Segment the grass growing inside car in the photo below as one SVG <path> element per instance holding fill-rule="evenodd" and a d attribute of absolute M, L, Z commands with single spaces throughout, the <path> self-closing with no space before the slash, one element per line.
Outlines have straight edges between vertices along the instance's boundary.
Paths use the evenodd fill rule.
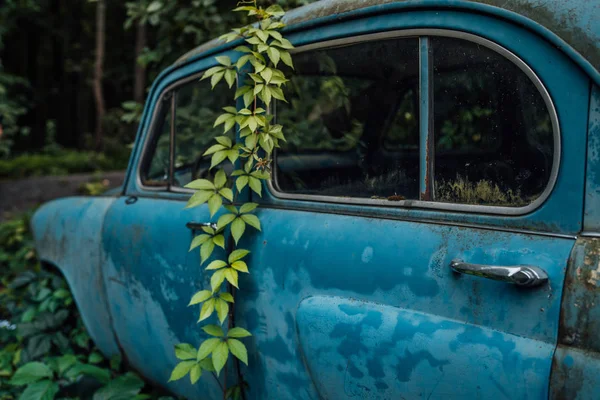
<path fill-rule="evenodd" d="M 29 226 L 29 213 L 0 224 L 0 400 L 71 399 L 115 400 L 120 399 L 172 399 L 149 385 L 127 368 L 119 357 L 105 359 L 96 348 L 87 333 L 64 278 L 55 270 L 42 266 L 36 258 Z"/>

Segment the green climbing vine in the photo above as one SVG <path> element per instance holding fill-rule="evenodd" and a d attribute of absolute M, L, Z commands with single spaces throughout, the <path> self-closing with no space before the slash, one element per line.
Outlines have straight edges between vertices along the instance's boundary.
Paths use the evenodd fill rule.
<path fill-rule="evenodd" d="M 219 324 L 207 324 L 202 329 L 210 336 L 197 348 L 189 344 L 176 344 L 175 355 L 180 361 L 172 372 L 171 381 L 180 379 L 188 375 L 192 383 L 196 383 L 205 370 L 219 378 L 223 370 L 223 398 L 243 398 L 245 384 L 241 375 L 239 361 L 248 364 L 247 347 L 241 340 L 252 335 L 246 329 L 236 326 L 234 318 L 235 290 L 239 288 L 239 274 L 251 273 L 246 258 L 251 251 L 237 247 L 248 226 L 256 230 L 261 231 L 260 219 L 253 213 L 259 204 L 247 203 L 235 206 L 238 195 L 246 188 L 261 196 L 262 182 L 271 178 L 272 151 L 285 139 L 282 126 L 274 123 L 270 105 L 275 100 L 286 101 L 282 88 L 288 81 L 282 71 L 276 68 L 282 63 L 294 68 L 289 50 L 294 47 L 279 31 L 285 26 L 280 19 L 285 13 L 278 4 L 262 9 L 254 0 L 239 2 L 235 12 L 243 12 L 259 21 L 254 25 L 238 29 L 220 37 L 227 42 L 242 39 L 245 43 L 235 48 L 241 55 L 235 63 L 227 56 L 215 57 L 219 65 L 206 70 L 201 79 L 209 79 L 213 88 L 222 81 L 231 88 L 237 83 L 234 100 L 241 99 L 244 108 L 224 107 L 225 112 L 216 119 L 214 126 L 223 126 L 223 135 L 216 137 L 216 143 L 203 154 L 211 157 L 211 170 L 215 171 L 213 180 L 198 179 L 185 186 L 196 191 L 188 201 L 187 208 L 196 207 L 207 203 L 212 219 L 222 206 L 227 212 L 219 217 L 216 223 L 203 227 L 203 233 L 193 239 L 189 250 L 200 248 L 201 264 L 205 264 L 218 246 L 222 255 L 205 267 L 211 274 L 210 289 L 202 290 L 193 295 L 189 305 L 201 305 L 199 323 L 216 314 Z M 238 374 L 237 383 L 228 387 L 226 369 L 231 354 Z M 235 170 L 228 176 L 221 164 L 231 162 Z M 236 125 L 240 143 L 235 142 Z"/>

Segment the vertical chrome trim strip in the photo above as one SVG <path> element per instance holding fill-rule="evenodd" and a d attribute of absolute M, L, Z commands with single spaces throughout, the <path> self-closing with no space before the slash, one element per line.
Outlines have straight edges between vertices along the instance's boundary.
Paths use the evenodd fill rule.
<path fill-rule="evenodd" d="M 175 140 L 175 111 L 176 97 L 177 93 L 174 89 L 171 93 L 170 100 L 171 113 L 170 128 L 169 137 L 170 135 L 169 154 L 169 169 L 168 186 L 169 188 L 173 186 L 174 176 L 174 162 Z"/>
<path fill-rule="evenodd" d="M 426 201 L 433 201 L 434 157 L 433 115 L 433 62 L 431 48 L 431 42 L 429 37 L 424 36 L 419 38 L 419 118 L 420 122 L 419 126 L 420 144 L 419 148 L 420 160 L 419 170 L 420 176 L 420 181 L 419 200 Z"/>

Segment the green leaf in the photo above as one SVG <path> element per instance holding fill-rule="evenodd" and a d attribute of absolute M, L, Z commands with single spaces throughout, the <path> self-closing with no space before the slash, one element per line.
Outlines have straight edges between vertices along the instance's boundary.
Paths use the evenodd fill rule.
<path fill-rule="evenodd" d="M 271 94 L 275 99 L 287 102 L 287 101 L 281 88 L 275 86 L 271 86 L 270 89 Z M 281 137 L 282 140 L 285 140 L 283 139 L 285 138 Z"/>
<path fill-rule="evenodd" d="M 238 192 L 241 192 L 246 185 L 248 185 L 249 179 L 250 178 L 246 175 L 242 175 L 244 176 L 239 176 L 236 180 L 236 186 L 238 190 Z"/>
<path fill-rule="evenodd" d="M 280 51 L 280 53 L 281 61 L 293 69 L 295 69 L 294 68 L 291 56 L 289 52 L 285 51 Z"/>
<path fill-rule="evenodd" d="M 188 305 L 189 306 L 193 305 L 198 304 L 207 300 L 212 297 L 212 292 L 208 290 L 203 290 L 198 292 L 191 298 L 191 299 Z"/>
<path fill-rule="evenodd" d="M 234 127 L 235 123 L 236 123 L 235 118 L 230 118 L 232 119 L 227 120 L 224 125 L 224 133 L 228 132 L 230 130 Z"/>
<path fill-rule="evenodd" d="M 241 259 L 250 253 L 250 251 L 243 249 L 238 249 L 233 251 L 232 251 L 228 258 L 228 262 L 231 263 Z"/>
<path fill-rule="evenodd" d="M 183 361 L 176 365 L 176 366 L 172 372 L 170 377 L 169 382 L 178 380 L 184 377 L 188 374 L 191 369 L 196 363 L 195 361 Z"/>
<path fill-rule="evenodd" d="M 232 236 L 233 236 L 236 243 L 237 244 L 239 240 L 242 236 L 245 230 L 245 223 L 241 218 L 237 218 L 232 222 L 231 226 L 231 230 Z"/>
<path fill-rule="evenodd" d="M 237 75 L 235 70 L 231 69 L 227 69 L 229 70 L 225 71 L 225 75 L 224 76 L 229 88 L 232 88 L 235 83 Z"/>
<path fill-rule="evenodd" d="M 208 334 L 212 336 L 221 337 L 225 336 L 223 330 L 220 326 L 216 325 L 207 325 L 202 328 L 207 334 Z"/>
<path fill-rule="evenodd" d="M 196 384 L 197 380 L 198 381 L 202 374 L 202 370 L 200 364 L 197 364 L 193 366 L 190 371 L 190 380 L 192 384 Z"/>
<path fill-rule="evenodd" d="M 215 74 L 224 70 L 224 67 L 220 66 L 216 66 L 206 70 L 201 79 L 202 80 L 206 79 L 214 75 Z"/>
<path fill-rule="evenodd" d="M 214 236 L 213 240 L 214 244 L 224 249 L 225 242 L 224 238 L 225 237 L 221 234 Z"/>
<path fill-rule="evenodd" d="M 213 372 L 215 371 L 214 368 L 212 361 L 213 360 L 209 358 L 205 358 L 199 361 L 199 363 L 202 369 L 208 371 Z"/>
<path fill-rule="evenodd" d="M 267 50 L 267 53 L 269 57 L 273 63 L 275 67 L 277 66 L 279 61 L 280 61 L 280 51 L 277 49 L 273 47 L 269 47 Z"/>
<path fill-rule="evenodd" d="M 75 355 L 70 354 L 60 357 L 57 361 L 58 375 L 61 376 L 70 368 L 77 363 L 77 359 Z"/>
<path fill-rule="evenodd" d="M 240 208 L 240 213 L 244 214 L 252 211 L 258 207 L 260 205 L 256 203 L 244 203 Z"/>
<path fill-rule="evenodd" d="M 266 12 L 272 16 L 276 17 L 280 17 L 284 15 L 285 15 L 285 11 L 283 10 L 281 6 L 277 5 L 272 5 L 266 9 L 265 12 Z"/>
<path fill-rule="evenodd" d="M 211 76 L 211 85 L 213 89 L 224 76 L 224 71 L 220 72 L 218 72 Z"/>
<path fill-rule="evenodd" d="M 211 164 L 210 168 L 212 169 L 226 159 L 228 155 L 227 151 L 220 151 L 215 153 L 214 153 L 211 159 Z"/>
<path fill-rule="evenodd" d="M 211 299 L 204 302 L 203 306 L 202 306 L 198 322 L 200 322 L 206 319 L 211 316 L 214 310 L 214 298 L 211 298 Z"/>
<path fill-rule="evenodd" d="M 40 362 L 29 362 L 18 369 L 12 377 L 9 383 L 17 386 L 30 384 L 45 378 L 52 378 L 53 375 L 51 369 L 46 365 Z"/>
<path fill-rule="evenodd" d="M 36 383 L 27 386 L 23 393 L 19 396 L 19 400 L 52 400 L 59 391 L 59 385 L 56 383 L 49 380 L 43 380 Z"/>
<path fill-rule="evenodd" d="M 211 218 L 218 211 L 222 204 L 222 198 L 219 194 L 214 194 L 208 201 L 208 205 Z"/>
<path fill-rule="evenodd" d="M 265 32 L 259 29 L 256 29 L 255 32 L 256 36 L 257 36 L 264 42 L 266 42 L 268 39 L 268 33 Z"/>
<path fill-rule="evenodd" d="M 201 345 L 198 351 L 197 356 L 197 361 L 200 361 L 204 359 L 210 354 L 211 354 L 218 344 L 222 342 L 220 338 L 211 338 L 206 340 L 201 344 Z"/>
<path fill-rule="evenodd" d="M 219 136 L 215 138 L 216 141 L 223 146 L 230 148 L 232 147 L 232 141 L 229 137 L 225 136 Z"/>
<path fill-rule="evenodd" d="M 252 190 L 260 196 L 262 197 L 262 185 L 259 179 L 251 176 L 249 178 L 249 185 Z"/>
<path fill-rule="evenodd" d="M 250 332 L 242 328 L 238 327 L 231 328 L 228 332 L 227 336 L 230 338 L 242 338 L 252 336 Z"/>
<path fill-rule="evenodd" d="M 228 113 L 224 113 L 226 114 L 221 114 L 215 121 L 213 127 L 219 126 L 219 125 L 224 123 L 230 120 L 235 118 L 235 115 Z M 207 152 L 206 152 L 203 154 L 212 154 Z M 230 147 L 232 146 L 227 146 Z"/>
<path fill-rule="evenodd" d="M 211 191 L 201 190 L 192 195 L 188 201 L 185 207 L 186 209 L 196 207 L 205 203 L 205 202 L 215 193 Z"/>
<path fill-rule="evenodd" d="M 237 215 L 238 213 L 238 211 L 236 207 L 232 205 L 225 205 L 224 208 L 229 211 L 229 212 Z"/>
<path fill-rule="evenodd" d="M 152 13 L 156 12 L 162 8 L 163 6 L 162 2 L 160 1 L 154 1 L 150 3 L 146 9 L 147 13 Z"/>
<path fill-rule="evenodd" d="M 233 355 L 245 364 L 248 365 L 248 361 L 247 350 L 244 344 L 239 340 L 231 338 L 227 340 L 227 344 L 229 349 Z"/>
<path fill-rule="evenodd" d="M 215 144 L 207 149 L 203 154 L 203 156 L 211 155 L 224 150 L 227 149 L 226 147 L 221 144 Z M 214 184 L 212 188 L 209 189 L 214 189 Z"/>
<path fill-rule="evenodd" d="M 254 96 L 252 91 L 248 91 L 250 92 L 246 92 L 243 96 L 244 105 L 247 107 L 251 104 L 252 104 L 254 100 Z"/>
<path fill-rule="evenodd" d="M 231 66 L 231 62 L 230 57 L 226 56 L 219 56 L 215 57 L 216 61 L 220 64 L 229 67 L 227 66 Z"/>
<path fill-rule="evenodd" d="M 190 245 L 189 251 L 190 251 L 197 247 L 201 245 L 211 238 L 209 235 L 201 234 L 203 235 L 201 235 L 194 237 Z"/>
<path fill-rule="evenodd" d="M 69 370 L 67 374 L 70 377 L 74 379 L 82 375 L 91 377 L 105 384 L 110 381 L 111 373 L 109 370 L 92 365 L 84 364 L 77 364 Z"/>
<path fill-rule="evenodd" d="M 217 377 L 220 373 L 220 372 L 225 365 L 228 359 L 229 351 L 227 343 L 221 341 L 212 352 L 212 357 L 213 363 Z"/>
<path fill-rule="evenodd" d="M 273 71 L 269 68 L 264 69 L 266 70 L 261 71 L 260 75 L 262 76 L 266 83 L 269 83 L 273 75 Z"/>
<path fill-rule="evenodd" d="M 223 323 L 227 317 L 229 310 L 229 308 L 228 303 L 221 299 L 216 299 L 215 303 L 215 307 L 220 323 L 223 324 Z"/>
<path fill-rule="evenodd" d="M 225 269 L 222 269 L 218 270 L 214 273 L 213 274 L 211 278 L 211 287 L 213 290 L 213 292 L 219 287 L 224 280 L 225 278 Z"/>
<path fill-rule="evenodd" d="M 225 184 L 227 180 L 227 176 L 225 172 L 221 169 L 215 174 L 214 183 L 216 188 L 218 189 L 222 188 Z"/>
<path fill-rule="evenodd" d="M 219 190 L 219 194 L 223 197 L 231 202 L 233 202 L 233 193 L 231 189 L 227 188 L 223 188 Z"/>
<path fill-rule="evenodd" d="M 251 55 L 245 55 L 241 57 L 240 57 L 236 63 L 236 67 L 238 70 L 238 71 L 242 69 L 250 59 Z M 236 95 L 235 98 L 239 97 L 236 91 Z M 245 46 L 239 46 L 242 47 L 247 47 Z"/>
<path fill-rule="evenodd" d="M 219 294 L 219 296 L 220 298 L 227 302 L 232 303 L 234 302 L 234 298 L 233 297 L 230 293 L 226 292 L 223 292 Z"/>
<path fill-rule="evenodd" d="M 244 261 L 236 261 L 231 264 L 231 267 L 238 271 L 248 273 L 249 271 L 247 265 Z"/>
<path fill-rule="evenodd" d="M 251 177 L 252 176 L 259 179 L 268 180 L 270 179 L 270 175 L 268 172 L 264 171 L 255 171 L 251 173 Z"/>
<path fill-rule="evenodd" d="M 101 362 L 104 358 L 97 352 L 92 352 L 88 357 L 88 363 L 91 364 L 97 364 Z"/>
<path fill-rule="evenodd" d="M 216 260 L 212 262 L 206 267 L 206 270 L 216 270 L 222 268 L 228 264 L 224 261 L 220 260 Z"/>
<path fill-rule="evenodd" d="M 195 359 L 197 354 L 197 349 L 191 345 L 186 343 L 181 343 L 176 345 L 175 346 L 175 353 L 176 357 L 180 360 L 186 360 Z"/>
<path fill-rule="evenodd" d="M 261 225 L 259 220 L 257 216 L 249 214 L 245 214 L 241 216 L 241 217 L 245 223 L 251 226 L 260 231 L 261 231 Z"/>
<path fill-rule="evenodd" d="M 239 289 L 238 282 L 238 273 L 235 269 L 231 268 L 227 268 L 225 269 L 224 270 L 224 276 L 227 280 L 228 282 L 234 286 Z"/>
<path fill-rule="evenodd" d="M 237 216 L 233 214 L 223 214 L 219 219 L 217 223 L 218 228 L 220 229 L 224 227 L 233 221 Z"/>
<path fill-rule="evenodd" d="M 202 245 L 200 249 L 201 263 L 202 264 L 210 257 L 214 249 L 215 245 L 213 241 L 207 241 Z"/>

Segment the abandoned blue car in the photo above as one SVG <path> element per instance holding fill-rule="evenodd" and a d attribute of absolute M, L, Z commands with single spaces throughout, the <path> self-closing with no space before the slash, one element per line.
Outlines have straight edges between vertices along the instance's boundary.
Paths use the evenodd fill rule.
<path fill-rule="evenodd" d="M 243 367 L 250 399 L 594 399 L 600 392 L 600 76 L 600 2 L 589 0 L 406 0 L 323 0 L 287 13 L 285 34 L 295 45 L 286 102 L 276 103 L 275 117 L 287 130 L 288 141 L 276 152 L 271 181 L 262 188 L 262 198 L 250 192 L 243 201 L 258 202 L 263 231 L 244 239 L 254 271 L 241 279 L 235 318 L 253 334 L 247 341 L 250 367 Z M 216 64 L 215 56 L 239 57 L 235 42 L 212 41 L 186 54 L 157 78 L 150 92 L 122 189 L 101 196 L 64 198 L 42 206 L 31 220 L 40 259 L 60 269 L 69 283 L 90 335 L 106 355 L 120 354 L 140 375 L 186 398 L 221 399 L 219 382 L 206 373 L 195 386 L 187 380 L 167 382 L 177 361 L 172 347 L 177 343 L 199 343 L 206 337 L 188 303 L 192 294 L 210 285 L 197 251 L 187 252 L 197 228 L 213 221 L 206 206 L 183 209 L 191 192 L 183 186 L 211 174 L 209 157 L 202 155 L 215 135 L 214 119 L 233 98 L 233 91 L 198 78 Z"/>

